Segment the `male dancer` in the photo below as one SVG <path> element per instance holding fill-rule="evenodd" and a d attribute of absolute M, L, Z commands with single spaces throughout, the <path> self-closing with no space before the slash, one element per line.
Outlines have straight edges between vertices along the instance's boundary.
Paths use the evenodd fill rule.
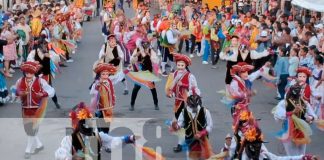
<path fill-rule="evenodd" d="M 168 76 L 168 75 L 165 69 L 166 68 L 167 60 L 169 59 L 171 62 L 171 73 L 174 69 L 174 62 L 172 53 L 178 40 L 177 35 L 180 35 L 180 32 L 176 30 L 176 25 L 174 24 L 170 24 L 170 22 L 169 21 L 165 21 L 163 26 L 165 27 L 161 34 L 161 38 L 160 41 L 162 48 L 162 60 L 161 64 L 162 70 L 162 76 Z"/>
<path fill-rule="evenodd" d="M 258 59 L 262 57 L 267 56 L 268 52 L 264 52 L 264 54 L 259 53 L 255 52 L 249 52 L 244 45 L 240 45 L 239 41 L 239 37 L 235 36 L 232 36 L 231 39 L 231 46 L 224 49 L 224 51 L 220 53 L 220 58 L 227 61 L 227 68 L 225 82 L 227 86 L 231 83 L 232 79 L 231 73 L 230 71 L 233 65 L 234 65 L 240 62 L 244 62 L 250 65 L 251 65 L 254 59 Z"/>
<path fill-rule="evenodd" d="M 175 97 L 175 101 L 174 108 L 175 119 L 178 119 L 180 114 L 185 107 L 185 104 L 187 100 L 187 97 L 194 94 L 200 95 L 200 91 L 197 85 L 197 82 L 195 76 L 191 73 L 190 72 L 188 68 L 191 64 L 191 59 L 187 56 L 183 54 L 174 54 L 174 58 L 176 62 L 177 66 L 177 70 L 172 74 L 169 75 L 166 86 L 166 91 L 167 97 L 172 98 L 170 97 Z M 175 152 L 180 152 L 182 149 L 180 143 L 182 142 L 179 142 L 177 146 L 174 149 Z"/>
<path fill-rule="evenodd" d="M 119 137 L 113 137 L 106 133 L 102 132 L 96 132 L 95 127 L 91 121 L 92 115 L 90 111 L 85 104 L 82 102 L 74 108 L 70 113 L 70 117 L 72 121 L 73 131 L 72 135 L 66 136 L 62 139 L 61 146 L 55 151 L 55 160 L 63 160 L 86 159 L 101 160 L 101 147 L 110 148 L 116 148 L 124 144 L 129 144 L 135 142 L 136 136 L 132 135 Z"/>
<path fill-rule="evenodd" d="M 92 109 L 96 108 L 96 116 L 101 119 L 97 122 L 101 124 L 99 125 L 107 125 L 103 128 L 99 127 L 98 130 L 108 134 L 109 130 L 109 124 L 111 123 L 113 114 L 113 108 L 115 104 L 115 96 L 114 87 L 112 82 L 109 78 L 110 75 L 115 74 L 117 70 L 116 67 L 110 64 L 103 63 L 99 63 L 94 70 L 99 77 L 99 79 L 95 81 L 96 82 L 92 85 L 90 93 L 93 97 L 92 101 L 94 105 Z"/>
<path fill-rule="evenodd" d="M 53 79 L 54 79 L 52 74 L 51 76 L 51 74 L 53 70 L 53 66 L 55 66 L 52 61 L 49 52 L 48 47 L 48 43 L 42 38 L 37 38 L 39 39 L 34 39 L 34 47 L 28 55 L 27 60 L 27 61 L 38 62 L 42 66 L 40 70 L 38 71 L 36 75 L 41 76 L 41 78 L 42 78 L 47 81 L 48 84 L 52 86 Z M 56 94 L 53 95 L 52 99 L 57 109 L 59 109 L 62 107 L 61 106 L 58 102 L 58 100 Z M 52 66 L 51 64 L 52 62 Z"/>
<path fill-rule="evenodd" d="M 24 122 L 24 128 L 28 138 L 27 146 L 25 152 L 25 159 L 29 159 L 31 156 L 31 154 L 35 154 L 44 149 L 44 147 L 40 140 L 37 136 L 40 118 L 43 116 L 47 106 L 47 97 L 54 97 L 55 91 L 44 79 L 34 76 L 39 71 L 40 67 L 39 63 L 33 62 L 26 62 L 21 65 L 21 70 L 24 72 L 25 76 L 19 79 L 16 83 L 16 89 L 17 87 L 16 95 L 20 97 L 22 104 L 22 115 Z M 36 143 L 36 150 L 32 151 L 33 144 Z"/>
<path fill-rule="evenodd" d="M 305 155 L 306 149 L 306 144 L 310 144 L 311 129 L 308 123 L 311 123 L 318 118 L 317 117 L 314 112 L 307 100 L 305 100 L 302 91 L 302 86 L 298 83 L 292 86 L 291 86 L 287 94 L 285 99 L 279 102 L 279 103 L 276 107 L 273 112 L 275 119 L 279 120 L 283 120 L 283 129 L 278 133 L 278 137 L 283 143 L 286 152 L 288 156 L 292 156 Z"/>
<path fill-rule="evenodd" d="M 128 88 L 127 83 L 125 78 L 125 74 L 123 72 L 123 64 L 124 54 L 119 44 L 118 45 L 116 39 L 115 35 L 112 35 L 112 34 L 107 37 L 108 42 L 103 45 L 99 54 L 99 61 L 110 64 L 116 67 L 117 71 L 118 72 L 114 75 L 110 76 L 110 78 L 115 86 L 118 82 L 122 82 L 125 87 L 124 89 L 124 93 L 122 94 L 127 95 L 128 93 Z"/>
<path fill-rule="evenodd" d="M 212 119 L 209 110 L 202 106 L 201 96 L 195 95 L 190 95 L 187 100 L 188 107 L 183 108 L 181 113 L 177 121 L 172 125 L 175 130 L 180 129 L 180 127 L 185 128 L 185 136 L 186 142 L 189 147 L 189 157 L 192 159 L 207 159 L 211 156 L 212 152 L 208 140 L 208 136 L 211 132 L 213 125 Z"/>

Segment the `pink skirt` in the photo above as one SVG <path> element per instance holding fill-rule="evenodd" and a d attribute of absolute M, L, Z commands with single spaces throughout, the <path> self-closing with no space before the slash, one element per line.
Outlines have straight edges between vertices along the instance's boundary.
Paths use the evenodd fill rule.
<path fill-rule="evenodd" d="M 5 45 L 3 48 L 4 56 L 4 60 L 9 60 L 7 61 L 16 60 L 18 58 L 17 55 L 16 47 L 15 43 L 11 43 L 13 44 Z"/>

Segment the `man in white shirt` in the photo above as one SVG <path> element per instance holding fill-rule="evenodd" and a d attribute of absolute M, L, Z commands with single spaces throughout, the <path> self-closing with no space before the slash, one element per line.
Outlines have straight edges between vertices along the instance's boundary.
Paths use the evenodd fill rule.
<path fill-rule="evenodd" d="M 189 147 L 189 157 L 193 159 L 205 158 L 203 159 L 210 158 L 208 157 L 203 157 L 206 155 L 200 154 L 207 151 L 207 149 L 203 147 L 196 147 L 199 146 L 206 146 L 201 144 L 202 143 L 207 143 L 208 139 L 207 136 L 211 133 L 213 126 L 213 122 L 209 110 L 202 106 L 202 104 L 201 97 L 195 94 L 190 96 L 187 99 L 187 103 L 188 107 L 185 107 L 181 113 L 178 119 L 175 124 L 173 122 L 172 127 L 176 130 L 183 128 L 185 129 L 185 138 L 186 142 Z M 178 145 L 178 146 L 174 148 L 175 153 L 176 152 L 180 152 L 182 147 Z M 194 152 L 194 154 L 190 153 Z"/>

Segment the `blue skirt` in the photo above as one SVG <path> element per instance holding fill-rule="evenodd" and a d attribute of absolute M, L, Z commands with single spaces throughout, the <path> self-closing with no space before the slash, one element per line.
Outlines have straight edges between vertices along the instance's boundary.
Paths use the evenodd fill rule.
<path fill-rule="evenodd" d="M 9 101 L 10 99 L 8 91 L 6 82 L 6 78 L 5 78 L 4 74 L 0 73 L 0 103 L 5 103 Z M 2 53 L 0 53 L 0 70 L 3 70 L 4 66 L 3 64 L 4 60 L 4 57 Z"/>

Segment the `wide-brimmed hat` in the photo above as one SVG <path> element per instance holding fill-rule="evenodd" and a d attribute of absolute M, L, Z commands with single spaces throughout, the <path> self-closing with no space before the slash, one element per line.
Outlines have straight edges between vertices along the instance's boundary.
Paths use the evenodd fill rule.
<path fill-rule="evenodd" d="M 99 63 L 94 70 L 94 72 L 98 74 L 105 71 L 110 73 L 111 74 L 115 74 L 117 72 L 117 68 L 114 66 L 110 64 L 104 63 Z"/>
<path fill-rule="evenodd" d="M 28 61 L 30 62 L 26 62 L 22 64 L 20 68 L 21 68 L 21 71 L 27 73 L 36 74 L 39 70 L 41 67 L 41 65 L 39 63 L 35 62 L 34 62 Z"/>
<path fill-rule="evenodd" d="M 245 62 L 240 62 L 237 64 L 232 66 L 231 71 L 231 73 L 232 75 L 243 72 L 248 72 L 254 69 L 254 66 L 252 65 L 250 65 Z"/>
<path fill-rule="evenodd" d="M 186 55 L 178 53 L 175 53 L 174 56 L 176 62 L 182 61 L 188 66 L 190 66 L 192 63 L 190 58 Z"/>
<path fill-rule="evenodd" d="M 110 34 L 107 36 L 107 40 L 109 40 L 111 38 L 115 38 L 116 37 L 115 34 Z"/>
<path fill-rule="evenodd" d="M 311 70 L 307 67 L 300 67 L 298 68 L 297 69 L 297 73 L 305 73 L 308 77 L 312 75 L 312 74 Z"/>

